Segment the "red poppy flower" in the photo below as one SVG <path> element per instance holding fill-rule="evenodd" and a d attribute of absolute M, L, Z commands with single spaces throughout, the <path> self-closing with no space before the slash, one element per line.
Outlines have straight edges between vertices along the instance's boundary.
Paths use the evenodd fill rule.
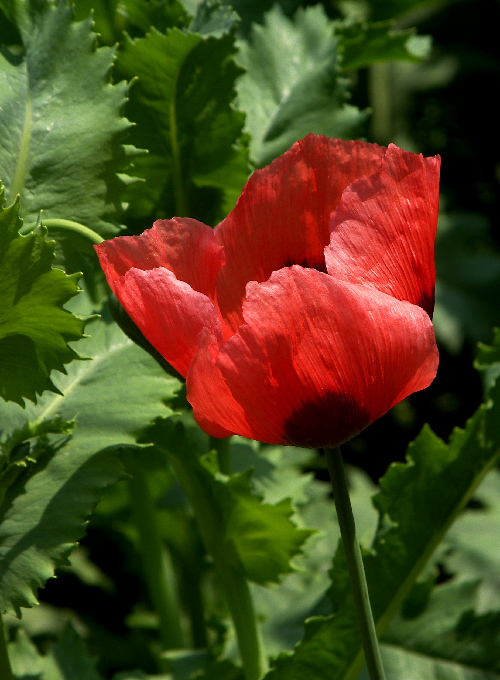
<path fill-rule="evenodd" d="M 349 439 L 411 393 L 427 387 L 436 375 L 438 355 L 431 319 L 434 303 L 434 246 L 438 206 L 439 158 L 424 158 L 391 145 L 388 149 L 359 141 L 340 141 L 310 134 L 249 179 L 233 211 L 214 229 L 188 217 L 160 220 L 140 236 L 117 237 L 96 247 L 106 278 L 121 304 L 149 341 L 187 381 L 187 395 L 199 425 L 213 437 L 237 434 L 269 443 L 305 446 L 334 446 Z"/>

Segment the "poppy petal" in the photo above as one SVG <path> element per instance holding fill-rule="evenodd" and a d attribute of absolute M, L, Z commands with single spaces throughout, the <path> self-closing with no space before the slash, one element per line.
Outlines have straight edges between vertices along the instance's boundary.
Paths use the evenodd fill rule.
<path fill-rule="evenodd" d="M 212 436 L 233 433 L 270 443 L 313 447 L 337 445 L 355 435 L 405 397 L 428 386 L 437 372 L 438 356 L 434 333 L 429 316 L 418 306 L 391 297 L 370 287 L 337 280 L 315 270 L 294 266 L 274 273 L 266 283 L 249 283 L 243 311 L 245 322 L 233 336 L 219 348 L 217 340 L 205 334 L 204 341 L 190 367 L 187 378 L 187 392 L 197 423 Z"/>
<path fill-rule="evenodd" d="M 205 295 L 192 289 L 187 283 L 177 280 L 172 272 L 164 268 L 158 268 L 145 271 L 132 268 L 114 282 L 114 291 L 119 301 L 137 326 L 152 345 L 181 375 L 186 376 L 189 365 L 198 348 L 198 335 L 202 329 L 207 328 L 221 343 L 223 339 L 220 320 L 212 301 Z"/>
<path fill-rule="evenodd" d="M 109 284 L 114 291 L 113 284 L 129 270 L 133 268 L 145 271 L 163 267 L 173 272 L 178 280 L 189 284 L 192 289 L 206 295 L 212 300 L 216 300 L 216 280 L 218 272 L 224 261 L 223 249 L 216 241 L 213 230 L 209 226 L 190 218 L 174 218 L 170 220 L 157 220 L 152 227 L 138 236 L 125 236 L 106 241 L 95 247 Z"/>
<path fill-rule="evenodd" d="M 372 143 L 336 140 L 310 134 L 264 169 L 255 171 L 245 186 L 233 211 L 215 228 L 216 236 L 225 249 L 226 261 L 219 274 L 217 285 L 220 310 L 229 328 L 234 332 L 243 322 L 242 308 L 246 284 L 250 281 L 265 282 L 273 271 L 295 264 L 326 272 L 324 250 L 329 242 L 329 220 L 331 212 L 336 208 L 346 187 L 356 179 L 373 174 L 387 150 Z"/>
<path fill-rule="evenodd" d="M 325 250 L 327 270 L 332 277 L 345 279 L 354 283 L 367 283 L 386 293 L 420 306 L 432 317 L 435 281 L 434 248 L 438 211 L 440 157 L 425 158 L 390 145 L 386 155 L 379 168 L 373 175 L 353 182 L 345 191 L 338 206 L 332 215 L 330 244 Z"/>

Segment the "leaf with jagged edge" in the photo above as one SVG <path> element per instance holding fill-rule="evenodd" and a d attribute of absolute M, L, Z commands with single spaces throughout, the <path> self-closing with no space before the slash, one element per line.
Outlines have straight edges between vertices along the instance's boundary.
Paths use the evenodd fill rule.
<path fill-rule="evenodd" d="M 122 138 L 131 125 L 122 115 L 127 93 L 127 83 L 111 84 L 110 73 L 116 50 L 105 47 L 97 49 L 91 19 L 78 23 L 73 21 L 72 9 L 66 0 L 56 5 L 48 0 L 16 2 L 17 21 L 25 44 L 22 51 L 4 46 L 0 52 L 0 177 L 5 186 L 8 205 L 13 204 L 17 194 L 21 195 L 21 214 L 27 228 L 36 223 L 41 210 L 45 219 L 64 219 L 81 223 L 106 238 L 116 234 L 119 229 L 117 221 L 121 213 L 121 193 L 129 178 L 120 173 L 128 163 L 133 150 L 122 145 Z M 66 254 L 66 271 L 77 271 L 82 268 L 83 258 L 76 251 L 81 250 L 84 240 L 66 237 L 59 240 Z M 53 231 L 59 239 L 60 231 Z"/>
<path fill-rule="evenodd" d="M 340 41 L 340 51 L 342 55 L 341 67 L 345 72 L 368 66 L 378 61 L 407 61 L 417 63 L 429 55 L 431 44 L 431 36 L 420 36 L 415 34 L 415 29 L 407 29 L 393 30 L 394 21 L 372 23 L 364 22 L 353 22 L 337 25 L 336 32 Z"/>
<path fill-rule="evenodd" d="M 247 151 L 242 134 L 244 115 L 233 107 L 235 81 L 241 70 L 234 62 L 234 19 L 225 13 L 211 22 L 209 13 L 194 19 L 193 26 L 198 32 L 169 29 L 164 35 L 154 28 L 143 39 L 127 40 L 118 56 L 117 67 L 125 78 L 138 77 L 130 92 L 127 115 L 136 125 L 132 132 L 132 141 L 136 146 L 147 149 L 149 154 L 134 163 L 134 173 L 146 180 L 143 184 L 130 187 L 127 193 L 130 219 L 139 220 L 141 227 L 150 226 L 153 219 L 187 215 L 213 225 L 231 210 L 248 176 Z"/>
<path fill-rule="evenodd" d="M 78 292 L 77 280 L 79 275 L 68 276 L 62 271 L 52 267 L 54 256 L 54 243 L 45 241 L 44 229 L 26 236 L 17 233 L 22 223 L 19 217 L 19 200 L 8 208 L 4 208 L 3 188 L 0 182 L 0 398 L 24 405 L 24 399 L 34 400 L 46 390 L 56 391 L 50 374 L 54 370 L 65 373 L 65 365 L 79 356 L 67 343 L 83 337 L 83 321 L 64 309 L 63 305 Z"/>
<path fill-rule="evenodd" d="M 210 498 L 214 514 L 217 518 L 217 531 L 225 545 L 226 559 L 234 568 L 242 569 L 249 580 L 261 584 L 279 581 L 281 575 L 293 572 L 292 558 L 300 552 L 304 543 L 313 531 L 296 527 L 291 518 L 295 511 L 289 497 L 273 504 L 263 502 L 263 498 L 254 492 L 251 485 L 252 469 L 227 476 L 219 472 L 215 450 L 204 453 L 206 442 L 203 433 L 188 421 L 174 418 L 158 421 L 146 434 L 144 441 L 151 443 L 167 453 L 170 460 L 176 458 L 175 471 L 182 467 L 184 479 L 193 480 L 196 488 L 203 488 L 206 496 Z M 190 496 L 189 489 L 185 488 L 189 500 Z"/>
<path fill-rule="evenodd" d="M 409 448 L 407 462 L 393 464 L 381 480 L 379 493 L 373 498 L 380 516 L 379 525 L 371 550 L 365 552 L 364 561 L 374 617 L 379 633 L 383 632 L 400 607 L 416 579 L 453 522 L 461 512 L 486 474 L 497 463 L 500 452 L 500 382 L 491 387 L 487 403 L 479 408 L 463 430 L 456 429 L 447 445 L 426 426 Z M 335 558 L 330 595 L 333 607 L 333 615 L 310 619 L 306 626 L 304 639 L 298 644 L 293 653 L 280 656 L 266 677 L 270 680 L 300 680 L 305 677 L 317 680 L 353 680 L 358 677 L 362 664 L 361 644 L 343 550 L 340 546 Z"/>
<path fill-rule="evenodd" d="M 286 17 L 278 5 L 266 14 L 264 26 L 254 25 L 249 42 L 241 41 L 237 62 L 247 70 L 237 83 L 239 107 L 246 113 L 245 130 L 251 134 L 250 150 L 252 159 L 258 167 L 262 167 L 284 152 L 296 141 L 310 132 L 338 138 L 355 138 L 359 134 L 368 114 L 349 104 L 348 82 L 341 74 L 339 42 L 335 34 L 335 24 L 327 18 L 322 7 L 318 5 L 297 12 L 293 20 Z"/>
<path fill-rule="evenodd" d="M 68 436 L 49 435 L 44 444 L 44 451 L 6 490 L 5 497 L 0 507 L 0 612 L 8 611 L 19 616 L 21 607 L 36 605 L 36 592 L 65 560 L 77 541 L 84 535 L 87 518 L 106 486 L 115 481 L 122 475 L 122 469 L 114 453 L 118 447 L 135 446 L 137 437 L 159 414 L 167 416 L 172 412 L 166 405 L 180 387 L 179 381 L 165 374 L 154 360 L 125 336 L 105 313 L 101 318 L 89 322 L 87 328 L 90 336 L 80 341 L 83 354 L 93 360 L 72 362 L 66 374 L 52 378 L 62 394 L 45 394 L 36 405 L 28 404 L 24 410 L 15 403 L 0 404 L 0 429 L 4 443 L 25 427 L 27 419 L 33 422 L 52 421 L 59 415 L 62 424 L 74 418 L 77 425 Z"/>

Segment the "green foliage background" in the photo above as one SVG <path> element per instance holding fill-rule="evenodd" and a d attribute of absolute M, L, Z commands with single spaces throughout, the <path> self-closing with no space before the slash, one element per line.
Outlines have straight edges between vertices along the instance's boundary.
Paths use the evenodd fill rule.
<path fill-rule="evenodd" d="M 365 678 L 342 550 L 336 550 L 338 528 L 322 459 L 310 451 L 264 446 L 235 437 L 224 454 L 192 422 L 181 381 L 125 335 L 109 313 L 113 306 L 89 240 L 76 231 L 79 222 L 100 237 L 142 232 L 155 218 L 188 215 L 214 226 L 233 206 L 251 170 L 269 162 L 308 132 L 397 144 L 412 151 L 443 155 L 442 205 L 436 250 L 437 281 L 435 326 L 440 348 L 440 371 L 432 388 L 413 396 L 345 446 L 354 505 L 388 678 L 487 680 L 500 679 L 500 599 L 499 413 L 500 336 L 491 332 L 499 324 L 500 262 L 496 224 L 500 199 L 494 94 L 498 86 L 499 58 L 494 48 L 500 8 L 493 0 L 442 2 L 250 0 L 77 0 L 75 6 L 43 0 L 0 0 L 0 537 L 0 599 L 15 680 L 142 680 L 241 680 L 234 632 L 209 554 L 223 553 L 230 567 L 248 577 L 270 662 L 269 680 Z M 162 596 L 182 613 L 174 642 L 165 631 L 141 536 L 141 517 L 146 509 L 170 586 Z M 198 488 L 209 498 L 213 537 L 208 542 L 195 521 Z"/>

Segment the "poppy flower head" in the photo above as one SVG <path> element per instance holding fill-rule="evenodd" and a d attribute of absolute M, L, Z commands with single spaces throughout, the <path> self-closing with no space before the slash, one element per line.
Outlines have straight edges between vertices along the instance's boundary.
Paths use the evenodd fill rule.
<path fill-rule="evenodd" d="M 437 371 L 438 356 L 431 318 L 434 302 L 434 247 L 438 203 L 439 159 L 410 154 L 391 145 L 388 149 L 364 142 L 335 140 L 310 134 L 264 169 L 256 171 L 248 181 L 233 211 L 214 230 L 188 217 L 159 221 L 140 236 L 119 237 L 95 246 L 109 284 L 126 311 L 147 338 L 170 364 L 187 379 L 187 395 L 199 426 L 214 437 L 238 434 L 265 442 L 303 446 L 334 446 L 352 437 L 406 396 L 429 385 Z"/>

